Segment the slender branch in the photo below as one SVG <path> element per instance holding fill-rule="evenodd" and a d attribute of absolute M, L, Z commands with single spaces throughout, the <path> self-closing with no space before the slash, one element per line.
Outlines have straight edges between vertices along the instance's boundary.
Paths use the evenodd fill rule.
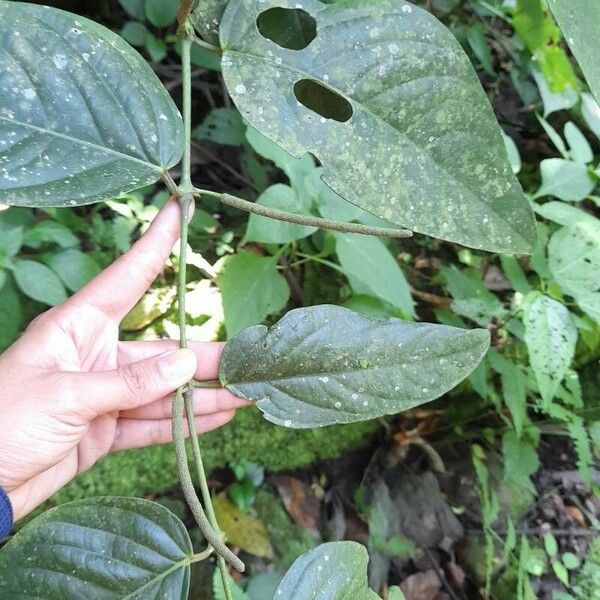
<path fill-rule="evenodd" d="M 214 551 L 214 548 L 210 545 L 207 549 L 202 552 L 198 553 L 195 554 L 190 557 L 190 564 L 203 561 L 204 560 L 211 556 Z"/>
<path fill-rule="evenodd" d="M 180 8 L 177 15 L 177 19 L 179 26 L 177 31 L 178 35 L 183 37 L 188 35 L 188 29 L 189 25 L 188 20 L 193 8 L 194 0 L 182 0 L 181 3 Z"/>
<path fill-rule="evenodd" d="M 177 390 L 173 403 L 172 425 L 177 467 L 184 496 L 201 531 L 209 544 L 218 554 L 217 559 L 226 600 L 233 600 L 225 560 L 240 572 L 245 571 L 245 565 L 226 545 L 219 530 L 211 499 L 197 436 L 192 391 L 185 386 Z M 181 216 L 180 250 L 178 276 L 178 324 L 180 332 L 180 348 L 187 348 L 186 317 L 185 302 L 188 234 L 190 205 L 193 201 L 191 175 L 191 51 L 193 31 L 188 19 L 194 0 L 182 0 L 181 7 L 178 15 L 179 25 L 178 34 L 182 37 L 182 107 L 184 126 L 184 151 L 182 161 L 182 172 L 179 187 L 173 187 L 174 182 L 167 173 L 164 178 L 172 192 L 179 196 Z M 196 465 L 204 502 L 208 515 L 208 519 L 194 487 L 188 463 L 184 440 L 183 415 L 184 404 L 191 439 L 194 459 Z"/>
<path fill-rule="evenodd" d="M 221 48 L 208 43 L 203 40 L 194 34 L 191 38 L 194 43 L 203 48 L 209 51 L 220 55 L 222 52 Z"/>
<path fill-rule="evenodd" d="M 193 194 L 198 195 L 206 194 L 216 198 L 223 203 L 238 209 L 265 217 L 307 226 L 365 235 L 401 238 L 408 238 L 412 236 L 412 231 L 394 228 L 375 227 L 354 223 L 347 223 L 306 215 L 302 215 L 268 207 L 236 197 L 226 193 L 220 193 L 196 188 Z"/>
<path fill-rule="evenodd" d="M 198 526 L 209 544 L 234 567 L 243 572 L 245 568 L 244 564 L 225 544 L 219 535 L 212 529 L 196 493 L 189 469 L 184 440 L 183 418 L 184 400 L 181 390 L 177 390 L 173 401 L 172 418 L 172 428 L 177 468 L 184 496 Z"/>
<path fill-rule="evenodd" d="M 189 427 L 193 454 L 195 463 L 197 468 L 197 474 L 205 507 L 209 522 L 213 530 L 222 538 L 224 537 L 220 530 L 214 509 L 209 488 L 197 435 L 195 433 L 195 424 L 193 400 L 193 391 L 187 390 L 184 395 L 186 413 Z M 220 573 L 226 600 L 233 600 L 226 563 L 222 555 L 217 555 L 217 563 Z"/>
<path fill-rule="evenodd" d="M 192 191 L 193 187 L 191 181 L 191 59 L 190 55 L 191 49 L 191 40 L 186 37 L 182 42 L 182 88 L 183 96 L 182 100 L 183 110 L 184 132 L 184 151 L 182 161 L 182 172 L 180 184 L 181 191 L 185 193 Z"/>
<path fill-rule="evenodd" d="M 172 409 L 172 426 L 177 468 L 183 492 L 187 502 L 198 525 L 208 542 L 220 555 L 225 557 L 235 568 L 244 570 L 244 564 L 225 544 L 220 535 L 213 529 L 197 496 L 190 473 L 184 439 L 183 416 L 185 402 L 182 388 L 180 388 L 174 397 Z M 180 331 L 180 348 L 187 348 L 185 299 L 188 231 L 190 206 L 193 198 L 189 193 L 180 198 L 181 223 L 180 248 L 177 291 L 178 297 L 178 323 Z M 190 428 L 190 434 L 193 438 L 196 430 L 193 409 L 188 417 Z M 201 461 L 197 464 L 199 470 L 203 470 Z"/>

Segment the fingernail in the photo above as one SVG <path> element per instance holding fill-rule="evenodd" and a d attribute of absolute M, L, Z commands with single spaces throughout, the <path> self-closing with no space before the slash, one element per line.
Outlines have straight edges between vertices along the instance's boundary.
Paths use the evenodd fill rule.
<path fill-rule="evenodd" d="M 164 378 L 169 381 L 184 382 L 191 379 L 196 369 L 196 357 L 194 351 L 187 349 L 179 349 L 164 354 L 160 357 L 158 365 L 161 373 Z"/>

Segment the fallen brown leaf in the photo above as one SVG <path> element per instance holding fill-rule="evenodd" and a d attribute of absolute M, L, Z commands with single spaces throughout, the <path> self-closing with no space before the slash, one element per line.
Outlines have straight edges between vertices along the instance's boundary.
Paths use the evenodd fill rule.
<path fill-rule="evenodd" d="M 271 478 L 271 480 L 277 488 L 283 503 L 288 513 L 297 525 L 306 529 L 316 538 L 320 538 L 319 528 L 321 509 L 321 504 L 315 493 L 314 489 L 299 479 L 290 476 L 282 475 Z"/>
<path fill-rule="evenodd" d="M 405 596 L 406 600 L 435 600 L 440 591 L 441 584 L 434 570 L 426 571 L 414 574 L 406 578 L 400 585 L 400 587 Z"/>

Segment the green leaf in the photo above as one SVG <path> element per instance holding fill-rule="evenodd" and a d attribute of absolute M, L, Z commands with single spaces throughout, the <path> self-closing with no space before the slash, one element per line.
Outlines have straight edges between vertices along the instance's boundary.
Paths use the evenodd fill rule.
<path fill-rule="evenodd" d="M 528 440 L 519 438 L 515 432 L 511 431 L 507 431 L 502 438 L 502 447 L 504 462 L 504 476 L 505 480 L 511 480 L 528 486 L 529 477 L 535 473 L 539 467 L 539 459 L 535 447 Z"/>
<path fill-rule="evenodd" d="M 486 97 L 467 57 L 455 37 L 424 9 L 405 2 L 400 6 L 396 0 L 339 1 L 329 5 L 315 0 L 231 0 L 221 22 L 222 68 L 227 87 L 244 118 L 254 127 L 297 157 L 308 151 L 313 153 L 323 165 L 323 181 L 347 200 L 396 225 L 477 248 L 503 252 L 530 252 L 535 238 L 534 224 L 530 208 L 509 165 L 501 134 Z M 283 7 L 316 19 L 316 37 L 304 50 L 290 50 L 261 35 L 259 28 L 247 26 L 272 10 L 287 10 Z"/>
<path fill-rule="evenodd" d="M 219 42 L 219 30 L 220 22 L 228 0 L 202 0 L 190 16 L 190 21 L 199 35 L 209 43 L 217 45 Z"/>
<path fill-rule="evenodd" d="M 525 295 L 531 291 L 531 287 L 523 270 L 519 262 L 514 256 L 502 255 L 500 258 L 502 269 L 508 279 L 516 292 L 519 292 Z"/>
<path fill-rule="evenodd" d="M 553 558 L 553 557 L 557 556 L 558 552 L 558 545 L 555 537 L 550 533 L 546 533 L 543 538 L 545 550 L 549 557 Z"/>
<path fill-rule="evenodd" d="M 540 167 L 542 179 L 542 184 L 540 188 L 533 197 L 535 198 L 550 195 L 566 201 L 580 201 L 586 198 L 592 191 L 596 184 L 595 180 L 592 178 L 586 165 L 572 161 L 556 158 L 541 160 Z"/>
<path fill-rule="evenodd" d="M 144 24 L 134 21 L 127 21 L 121 30 L 120 35 L 130 44 L 134 46 L 143 47 L 146 43 L 149 32 Z"/>
<path fill-rule="evenodd" d="M 117 196 L 157 181 L 165 170 L 180 161 L 183 145 L 183 130 L 181 118 L 172 100 L 146 61 L 118 35 L 90 20 L 56 9 L 17 2 L 0 1 L 0 67 L 3 95 L 0 111 L 0 139 L 6 141 L 0 181 L 0 203 L 24 206 L 62 206 L 87 204 Z"/>
<path fill-rule="evenodd" d="M 485 35 L 486 31 L 482 23 L 476 20 L 467 30 L 467 40 L 474 54 L 481 64 L 481 65 L 488 74 L 495 76 L 495 72 L 493 66 L 493 62 L 490 47 Z"/>
<path fill-rule="evenodd" d="M 253 400 L 269 421 L 289 427 L 298 428 L 318 427 L 338 423 L 362 421 L 400 412 L 435 399 L 454 387 L 478 365 L 489 345 L 489 333 L 484 330 L 465 330 L 439 325 L 406 322 L 397 319 L 374 320 L 337 306 L 323 305 L 290 311 L 276 324 L 269 329 L 263 326 L 249 328 L 227 343 L 221 360 L 220 379 L 234 394 Z"/>
<path fill-rule="evenodd" d="M 565 109 L 571 108 L 576 105 L 579 99 L 579 93 L 574 89 L 568 88 L 561 92 L 553 92 L 550 88 L 544 76 L 539 70 L 532 68 L 531 72 L 539 91 L 542 101 L 544 109 L 544 117 L 546 117 L 554 112 Z"/>
<path fill-rule="evenodd" d="M 503 370 L 501 374 L 501 381 L 503 398 L 510 412 L 512 417 L 516 435 L 520 438 L 523 430 L 523 426 L 527 419 L 526 388 L 526 380 L 525 376 L 519 368 L 510 361 L 506 361 L 508 368 Z"/>
<path fill-rule="evenodd" d="M 388 589 L 388 600 L 405 600 L 405 597 L 400 588 L 396 586 L 394 586 Z"/>
<path fill-rule="evenodd" d="M 441 272 L 446 280 L 448 290 L 453 297 L 452 310 L 458 314 L 466 317 L 483 326 L 487 326 L 493 319 L 502 317 L 506 311 L 498 297 L 486 288 L 478 271 L 471 269 L 461 272 L 454 266 L 441 268 Z"/>
<path fill-rule="evenodd" d="M 600 140 L 600 106 L 591 94 L 587 93 L 581 93 L 581 107 L 582 115 L 586 123 L 595 136 Z"/>
<path fill-rule="evenodd" d="M 585 222 L 592 224 L 598 223 L 598 220 L 589 213 L 581 209 L 563 202 L 551 201 L 535 207 L 536 213 L 549 220 L 564 226 L 569 227 L 577 225 L 580 223 Z"/>
<path fill-rule="evenodd" d="M 131 16 L 141 21 L 145 20 L 145 0 L 119 0 L 119 2 L 125 11 Z"/>
<path fill-rule="evenodd" d="M 55 244 L 63 248 L 69 248 L 78 245 L 79 241 L 76 235 L 66 226 L 56 221 L 48 220 L 39 223 L 26 231 L 24 238 L 24 244 L 29 247 L 36 249 L 45 244 Z"/>
<path fill-rule="evenodd" d="M 570 552 L 565 552 L 562 556 L 562 560 L 563 564 L 567 569 L 572 570 L 578 569 L 580 567 L 581 563 L 578 557 L 574 553 Z"/>
<path fill-rule="evenodd" d="M 289 223 L 251 214 L 249 218 L 245 237 L 245 241 L 256 241 L 264 243 L 273 243 L 282 244 L 307 237 L 315 232 L 318 228 Z M 308 215 L 309 213 L 298 197 L 297 193 L 289 186 L 282 184 L 275 184 L 266 189 L 256 200 L 257 204 L 271 208 L 283 210 L 294 213 Z"/>
<path fill-rule="evenodd" d="M 574 297 L 581 309 L 600 324 L 600 287 L 598 283 L 598 274 L 600 270 L 600 221 L 596 219 L 592 221 L 586 220 L 561 229 L 553 235 L 548 246 L 549 264 L 552 274 L 564 292 Z"/>
<path fill-rule="evenodd" d="M 593 152 L 587 140 L 583 134 L 573 122 L 570 121 L 565 124 L 564 133 L 565 137 L 570 149 L 571 158 L 576 162 L 584 164 L 592 162 L 594 158 Z"/>
<path fill-rule="evenodd" d="M 175 21 L 179 7 L 179 3 L 172 0 L 145 0 L 145 13 L 148 20 L 155 26 L 161 28 L 167 27 Z"/>
<path fill-rule="evenodd" d="M 186 529 L 176 516 L 159 504 L 136 498 L 103 497 L 69 503 L 50 510 L 33 520 L 14 536 L 0 553 L 0 592 L 3 597 L 18 599 L 73 600 L 90 597 L 96 600 L 121 600 L 125 598 L 151 600 L 185 600 L 189 588 L 190 564 L 193 550 Z"/>
<path fill-rule="evenodd" d="M 285 280 L 276 267 L 277 263 L 275 258 L 258 256 L 250 252 L 243 251 L 233 256 L 226 258 L 217 278 L 217 282 L 222 294 L 225 323 L 228 337 L 233 336 L 247 327 L 261 322 L 269 315 L 278 312 L 284 308 L 289 296 L 289 289 Z"/>
<path fill-rule="evenodd" d="M 414 304 L 410 291 L 410 287 L 399 265 L 381 239 L 362 235 L 345 233 L 336 235 L 336 251 L 344 273 L 352 279 L 356 279 L 367 288 L 367 293 L 380 299 L 399 309 L 402 317 L 409 319 L 415 317 Z"/>
<path fill-rule="evenodd" d="M 167 46 L 164 40 L 157 37 L 150 32 L 147 37 L 145 46 L 148 53 L 152 62 L 157 63 L 163 60 L 167 55 Z"/>
<path fill-rule="evenodd" d="M 212 584 L 214 600 L 227 600 L 223 586 L 220 570 L 216 568 L 213 573 L 213 580 Z M 228 573 L 227 577 L 232 596 L 232 600 L 250 600 L 250 598 L 237 584 Z"/>
<path fill-rule="evenodd" d="M 23 238 L 24 236 L 22 227 L 13 227 L 15 228 L 1 229 L 0 227 L 0 258 L 7 257 L 11 258 L 17 255 L 23 243 Z"/>
<path fill-rule="evenodd" d="M 281 598 L 287 600 L 380 600 L 379 596 L 368 587 L 367 572 L 368 554 L 364 546 L 352 541 L 324 543 L 299 557 L 291 566 L 277 589 L 274 600 Z"/>
<path fill-rule="evenodd" d="M 27 296 L 42 303 L 52 306 L 59 304 L 66 300 L 66 293 L 62 283 L 55 273 L 41 263 L 30 260 L 16 260 L 13 273 L 17 284 L 20 290 Z"/>
<path fill-rule="evenodd" d="M 565 159 L 569 159 L 569 154 L 565 144 L 561 136 L 551 124 L 544 118 L 538 115 L 537 114 L 537 119 L 552 142 L 561 155 Z"/>
<path fill-rule="evenodd" d="M 515 174 L 520 172 L 522 167 L 522 162 L 518 148 L 516 144 L 512 138 L 503 132 L 502 134 L 505 145 L 506 150 L 512 170 Z"/>
<path fill-rule="evenodd" d="M 208 140 L 220 144 L 234 146 L 241 146 L 245 140 L 245 127 L 242 119 L 238 111 L 233 108 L 225 108 L 221 107 L 212 109 L 201 124 L 193 130 L 192 135 L 195 139 L 202 140 Z"/>
<path fill-rule="evenodd" d="M 573 360 L 578 333 L 572 318 L 568 310 L 563 304 L 544 295 L 535 292 L 525 301 L 523 319 L 525 327 L 525 341 L 528 349 L 530 362 L 536 378 L 541 396 L 545 403 L 550 403 Z"/>
<path fill-rule="evenodd" d="M 600 63 L 597 59 L 600 55 L 600 47 L 597 34 L 597 25 L 600 21 L 600 4 L 595 0 L 548 0 L 548 4 L 552 11 L 568 43 L 570 48 L 578 62 L 596 99 L 600 102 Z"/>
<path fill-rule="evenodd" d="M 0 288 L 0 323 L 2 323 L 2 327 L 0 327 L 0 352 L 4 351 L 11 343 L 15 341 L 18 335 L 23 319 L 21 303 L 10 278 L 5 278 L 3 284 Z"/>
<path fill-rule="evenodd" d="M 79 290 L 100 272 L 100 267 L 93 259 L 77 249 L 69 249 L 62 252 L 50 254 L 46 257 L 45 262 L 60 278 L 65 285 L 70 291 L 75 292 Z"/>
<path fill-rule="evenodd" d="M 513 26 L 515 30 L 532 53 L 539 47 L 543 45 L 547 40 L 553 37 L 556 28 L 552 20 L 543 9 L 541 0 L 517 0 L 515 10 L 513 16 Z"/>

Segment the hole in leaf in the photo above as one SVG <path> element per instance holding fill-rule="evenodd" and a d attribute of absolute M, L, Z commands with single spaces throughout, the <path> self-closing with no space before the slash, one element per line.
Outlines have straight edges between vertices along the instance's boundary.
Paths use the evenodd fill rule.
<path fill-rule="evenodd" d="M 264 37 L 284 48 L 295 50 L 300 50 L 305 48 L 316 38 L 316 20 L 308 13 L 301 9 L 291 9 L 276 7 L 267 10 L 259 14 L 256 21 L 259 32 Z"/>
<path fill-rule="evenodd" d="M 303 79 L 295 83 L 294 88 L 294 93 L 298 101 L 307 108 L 317 113 L 327 119 L 331 119 L 341 122 L 346 122 L 353 116 L 353 110 L 351 104 L 339 94 L 332 90 L 313 80 Z"/>

